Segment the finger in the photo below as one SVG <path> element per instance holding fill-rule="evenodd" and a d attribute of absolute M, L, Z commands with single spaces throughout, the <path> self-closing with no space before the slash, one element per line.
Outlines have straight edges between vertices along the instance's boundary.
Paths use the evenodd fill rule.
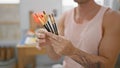
<path fill-rule="evenodd" d="M 56 40 L 59 38 L 58 36 L 49 32 L 45 32 L 47 36 Z"/>
<path fill-rule="evenodd" d="M 59 36 L 51 33 L 49 32 L 45 32 L 47 36 L 52 38 L 60 42 L 64 42 L 62 41 L 65 40 L 63 36 Z"/>
<path fill-rule="evenodd" d="M 35 36 L 37 36 L 37 38 L 42 39 L 46 38 L 46 35 L 44 34 L 39 33 Z"/>
<path fill-rule="evenodd" d="M 43 42 L 37 42 L 37 46 L 42 47 L 47 45 L 45 41 L 45 43 Z"/>
<path fill-rule="evenodd" d="M 44 32 L 48 32 L 44 29 L 39 29 L 35 31 L 35 35 L 44 34 L 46 33 Z"/>
<path fill-rule="evenodd" d="M 52 38 L 48 38 L 51 43 L 55 45 L 52 46 L 57 46 L 61 44 L 56 40 Z"/>
<path fill-rule="evenodd" d="M 56 39 L 60 42 L 64 42 L 62 41 L 66 39 L 62 37 L 64 36 L 58 36 L 58 39 Z"/>
<path fill-rule="evenodd" d="M 46 43 L 46 40 L 44 39 L 36 39 L 36 42 L 40 44 L 45 43 Z"/>

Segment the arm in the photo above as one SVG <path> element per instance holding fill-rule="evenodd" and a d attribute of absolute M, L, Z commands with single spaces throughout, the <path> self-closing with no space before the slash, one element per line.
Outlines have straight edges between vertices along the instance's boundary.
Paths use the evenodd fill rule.
<path fill-rule="evenodd" d="M 87 53 L 80 50 L 76 48 L 73 55 L 70 56 L 71 58 L 80 64 L 81 64 L 85 67 L 92 68 L 89 66 L 96 64 L 100 63 L 98 64 L 100 64 L 100 68 L 114 68 L 114 66 L 115 64 L 120 51 L 120 14 L 115 12 L 111 12 L 111 10 L 109 14 L 109 10 L 108 13 L 107 12 L 104 18 L 103 24 L 104 32 L 103 37 L 100 44 L 99 49 L 99 56 L 94 55 L 90 54 Z"/>
<path fill-rule="evenodd" d="M 108 12 L 107 14 L 107 11 L 104 17 L 103 23 L 103 27 L 104 31 L 103 32 L 103 36 L 100 43 L 99 48 L 99 53 L 98 51 L 99 55 L 97 56 L 98 55 L 89 54 L 85 52 L 80 50 L 80 49 L 75 48 L 72 43 L 68 40 L 61 36 L 58 36 L 48 32 L 46 32 L 46 34 L 49 38 L 49 39 L 52 43 L 53 48 L 57 54 L 62 55 L 68 56 L 70 57 L 78 63 L 82 65 L 86 68 L 94 68 L 93 66 L 99 63 L 101 65 L 98 67 L 103 68 L 114 68 L 114 66 L 116 62 L 116 60 L 120 51 L 120 41 L 119 43 L 120 37 L 120 14 L 119 14 L 115 12 L 110 12 L 112 11 Z"/>
<path fill-rule="evenodd" d="M 64 22 L 66 13 L 64 13 L 60 18 L 57 23 L 58 28 L 59 32 L 59 35 L 62 35 L 63 37 L 64 33 Z M 61 57 L 60 55 L 56 54 L 56 53 L 53 48 L 52 46 L 48 46 L 46 47 L 48 56 L 52 59 L 57 60 Z"/>

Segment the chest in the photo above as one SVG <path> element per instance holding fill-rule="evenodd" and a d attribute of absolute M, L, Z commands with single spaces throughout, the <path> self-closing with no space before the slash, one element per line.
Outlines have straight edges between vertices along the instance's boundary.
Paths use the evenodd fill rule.
<path fill-rule="evenodd" d="M 87 52 L 92 53 L 93 53 L 94 51 L 95 55 L 98 50 L 98 47 L 102 37 L 102 29 L 101 25 L 93 22 L 89 24 L 79 25 L 71 24 L 70 26 L 70 23 L 68 27 L 66 24 L 65 28 L 66 26 L 65 31 L 65 37 L 71 41 L 75 47 L 76 47 L 82 50 Z"/>

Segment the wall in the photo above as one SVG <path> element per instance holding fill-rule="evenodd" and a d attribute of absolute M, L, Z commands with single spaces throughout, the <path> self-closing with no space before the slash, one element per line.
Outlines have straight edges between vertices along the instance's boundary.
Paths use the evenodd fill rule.
<path fill-rule="evenodd" d="M 19 30 L 20 26 L 19 23 L 20 23 L 19 8 L 19 4 L 0 4 L 0 45 L 5 45 L 3 46 L 8 45 L 16 45 L 18 43 L 20 35 L 20 28 Z"/>
<path fill-rule="evenodd" d="M 60 13 L 61 15 L 62 9 L 62 0 L 21 0 L 20 3 L 20 12 L 21 16 L 20 14 L 21 20 L 20 19 L 21 23 L 21 30 L 25 30 L 29 28 L 29 11 L 31 11 L 40 12 L 44 10 L 45 11 L 48 13 L 51 13 L 53 9 L 56 9 L 59 17 Z"/>
<path fill-rule="evenodd" d="M 56 9 L 58 14 L 57 13 L 57 17 L 55 18 L 57 18 L 61 15 L 62 11 L 62 0 L 21 0 L 20 3 L 20 15 L 21 29 L 22 34 L 21 34 L 23 38 L 26 32 L 29 28 L 29 21 L 30 23 L 29 18 L 29 12 L 32 11 L 39 12 L 46 11 L 48 13 L 52 13 L 53 9 Z M 38 60 L 37 64 L 39 65 L 40 64 L 52 64 L 56 62 L 54 62 L 47 57 L 49 56 L 43 55 L 39 56 L 37 56 L 37 62 Z"/>

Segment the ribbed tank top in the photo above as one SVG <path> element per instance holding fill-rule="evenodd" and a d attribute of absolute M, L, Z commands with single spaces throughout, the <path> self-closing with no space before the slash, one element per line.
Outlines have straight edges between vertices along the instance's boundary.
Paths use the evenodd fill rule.
<path fill-rule="evenodd" d="M 102 36 L 102 24 L 104 13 L 106 12 L 107 8 L 103 7 L 101 7 L 97 14 L 89 21 L 85 22 L 81 24 L 79 24 L 75 23 L 74 18 L 74 9 L 71 10 L 66 13 L 65 21 L 64 25 L 65 27 L 64 32 L 64 36 L 69 40 L 70 40 L 75 47 L 80 49 L 81 50 L 90 54 L 98 55 L 98 50 L 99 44 L 101 40 Z M 66 56 L 65 56 L 63 64 L 64 68 L 85 68 L 70 58 Z"/>

